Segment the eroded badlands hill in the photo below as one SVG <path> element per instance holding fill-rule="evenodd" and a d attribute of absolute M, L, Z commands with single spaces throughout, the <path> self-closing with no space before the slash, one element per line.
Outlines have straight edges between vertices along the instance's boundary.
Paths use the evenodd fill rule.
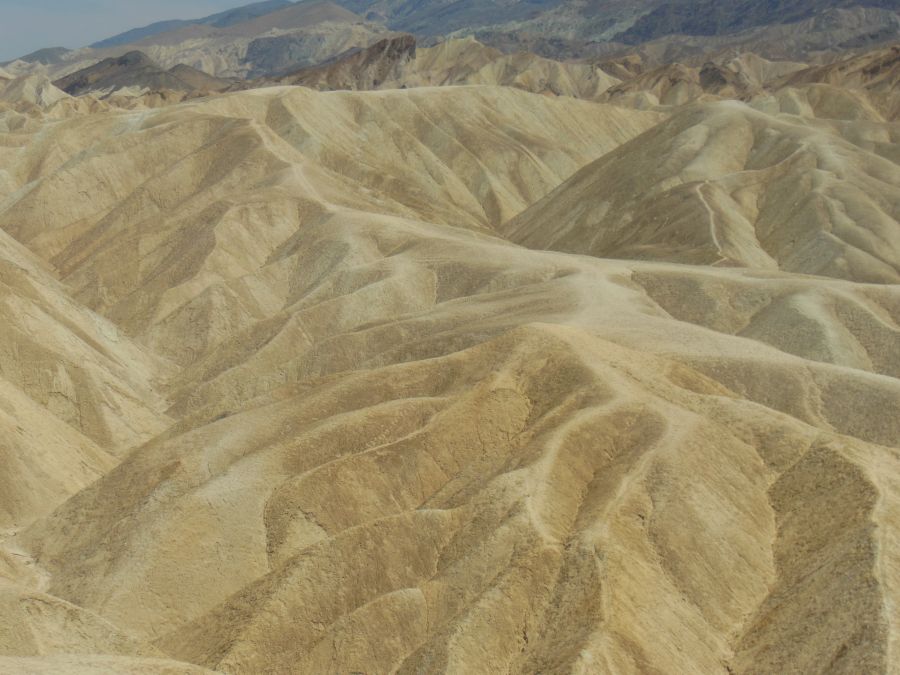
<path fill-rule="evenodd" d="M 541 201 L 502 227 L 511 240 L 534 247 L 614 257 L 710 264 L 735 264 L 763 269 L 776 269 L 880 283 L 900 283 L 900 166 L 841 136 L 842 126 L 810 125 L 808 119 L 775 119 L 742 103 L 727 101 L 689 108 L 585 168 Z M 871 123 L 868 130 L 890 142 L 893 125 Z M 565 223 L 565 227 L 549 228 L 547 222 Z"/>
<path fill-rule="evenodd" d="M 0 416 L 15 464 L 8 475 L 43 492 L 0 490 L 0 672 L 435 672 L 675 672 L 679 673 L 888 672 L 896 668 L 900 593 L 900 295 L 897 284 L 895 131 L 889 122 L 852 123 L 735 103 L 699 104 L 669 115 L 489 86 L 329 93 L 286 87 L 236 93 L 152 110 L 83 109 L 64 101 L 44 113 L 1 112 L 0 216 L 4 303 Z M 654 203 L 663 204 L 669 229 L 654 224 Z"/>

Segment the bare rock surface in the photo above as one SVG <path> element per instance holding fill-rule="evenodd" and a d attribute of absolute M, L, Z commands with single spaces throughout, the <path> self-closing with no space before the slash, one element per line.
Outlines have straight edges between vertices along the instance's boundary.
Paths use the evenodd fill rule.
<path fill-rule="evenodd" d="M 324 91 L 281 85 L 182 101 L 146 95 L 98 100 L 91 95 L 0 110 L 0 673 L 722 673 L 894 673 L 900 630 L 900 203 L 896 122 L 889 115 L 887 77 L 846 63 L 823 72 L 744 56 L 684 67 L 682 81 L 703 91 L 667 102 L 655 74 L 641 85 L 652 107 L 592 101 L 628 74 L 654 72 L 636 61 L 558 69 L 542 60 L 487 54 L 470 41 L 416 50 L 421 87 L 370 91 Z M 574 88 L 550 97 L 537 85 L 541 71 Z M 603 84 L 589 91 L 578 73 L 602 73 Z M 397 72 L 417 74 L 410 59 Z"/>

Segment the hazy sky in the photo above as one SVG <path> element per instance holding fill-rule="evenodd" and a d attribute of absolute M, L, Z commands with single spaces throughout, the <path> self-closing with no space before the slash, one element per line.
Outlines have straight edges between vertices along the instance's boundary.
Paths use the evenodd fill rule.
<path fill-rule="evenodd" d="M 249 4 L 252 0 L 0 0 L 0 61 L 7 61 L 44 47 L 64 46 L 72 48 L 81 47 L 129 29 L 164 19 L 200 17 L 233 7 Z"/>

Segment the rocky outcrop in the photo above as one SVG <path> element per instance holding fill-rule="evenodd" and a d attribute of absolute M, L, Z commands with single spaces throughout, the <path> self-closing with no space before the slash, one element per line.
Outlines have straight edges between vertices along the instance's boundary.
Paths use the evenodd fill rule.
<path fill-rule="evenodd" d="M 379 41 L 367 48 L 353 51 L 315 67 L 298 70 L 278 79 L 278 83 L 301 85 L 317 89 L 341 90 L 362 90 L 377 89 L 386 83 L 400 79 L 406 65 L 416 57 L 416 38 L 410 35 L 401 35 Z"/>
<path fill-rule="evenodd" d="M 77 96 L 93 92 L 109 94 L 121 89 L 131 88 L 152 91 L 169 90 L 187 92 L 210 92 L 224 90 L 230 83 L 211 76 L 183 64 L 179 64 L 168 70 L 162 68 L 145 54 L 139 51 L 133 51 L 117 58 L 108 58 L 58 80 L 53 84 L 70 95 Z"/>

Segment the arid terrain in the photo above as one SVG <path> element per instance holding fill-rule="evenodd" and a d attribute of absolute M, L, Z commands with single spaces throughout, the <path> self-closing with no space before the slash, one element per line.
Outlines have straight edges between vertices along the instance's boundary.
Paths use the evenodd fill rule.
<path fill-rule="evenodd" d="M 624 56 L 567 60 L 503 51 L 462 35 L 428 46 L 409 33 L 382 35 L 371 27 L 399 12 L 391 1 L 352 21 L 330 2 L 298 7 L 275 1 L 265 7 L 297 21 L 284 35 L 328 34 L 341 48 L 255 75 L 228 50 L 261 36 L 270 13 L 173 27 L 193 33 L 194 57 L 178 62 L 145 31 L 96 50 L 106 56 L 58 65 L 18 60 L 0 71 L 0 668 L 2 674 L 611 673 L 900 673 L 900 47 L 887 44 L 801 62 L 718 49 L 704 59 L 664 62 L 646 45 Z M 657 38 L 651 14 L 637 24 Z"/>

